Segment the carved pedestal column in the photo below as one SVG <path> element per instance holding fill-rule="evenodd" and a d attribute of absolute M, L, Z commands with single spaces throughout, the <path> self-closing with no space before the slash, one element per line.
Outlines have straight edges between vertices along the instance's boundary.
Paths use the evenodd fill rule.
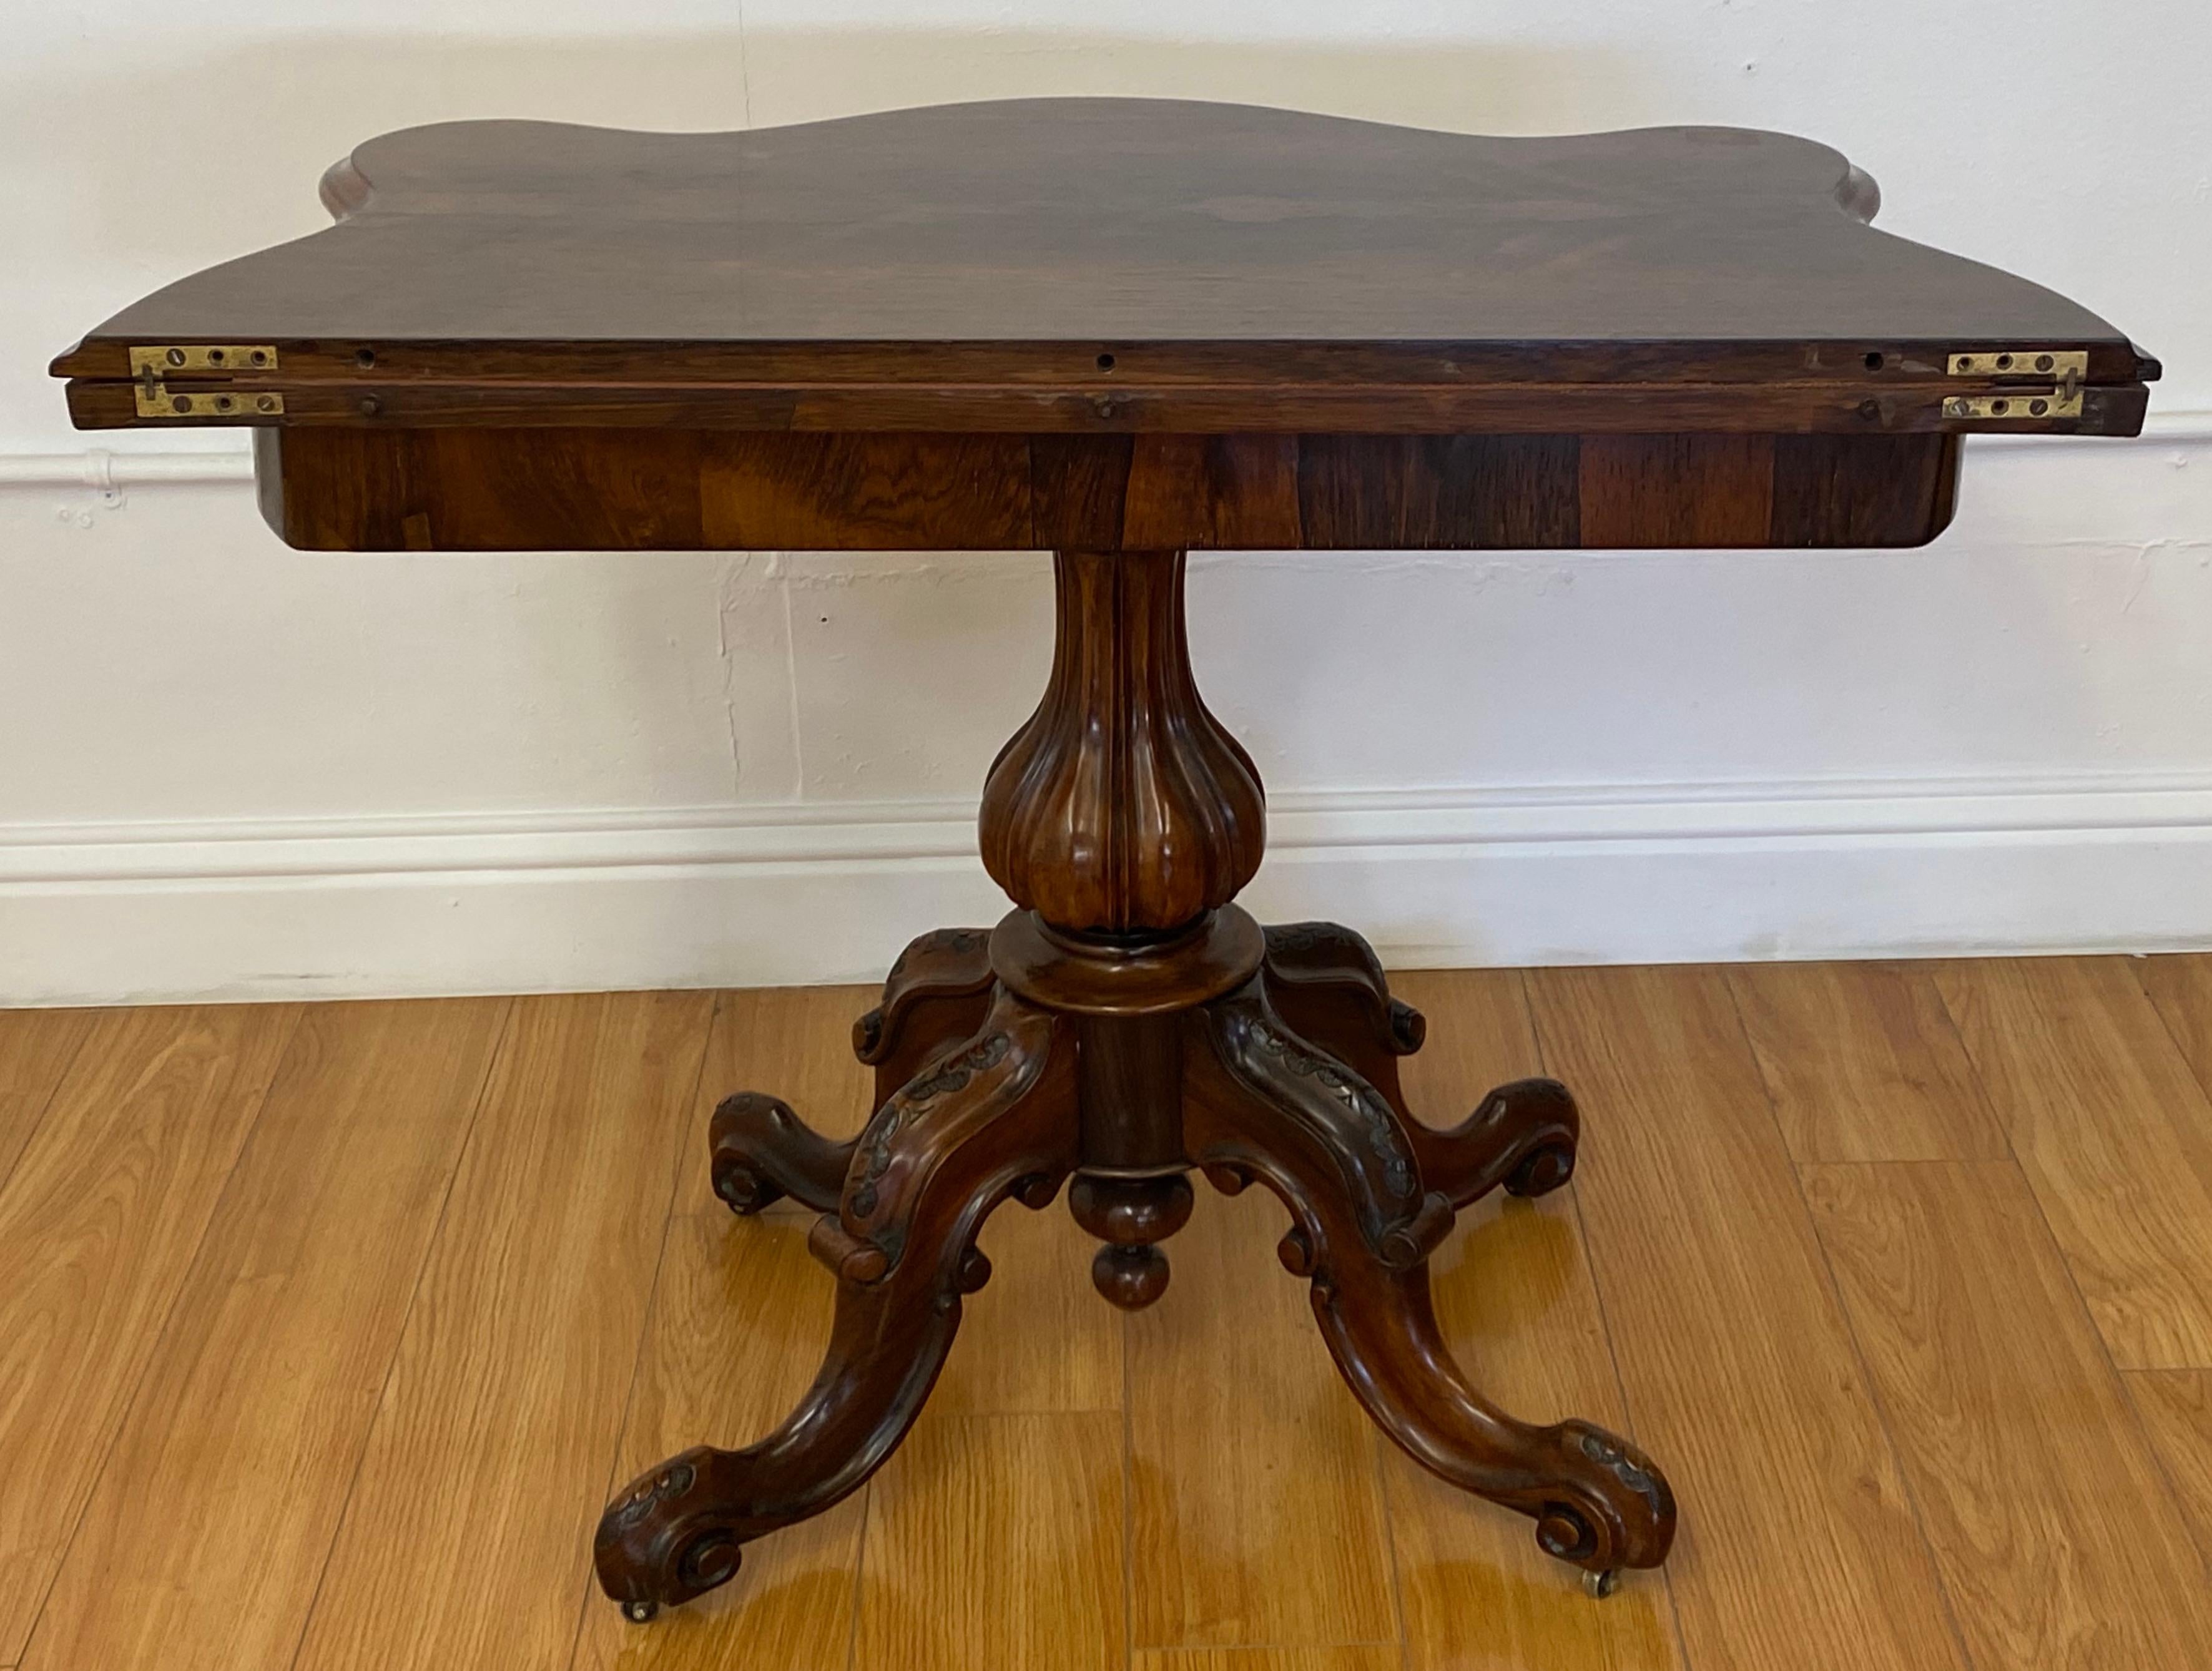
<path fill-rule="evenodd" d="M 1264 795 L 1251 760 L 1202 704 L 1188 660 L 1183 599 L 1184 555 L 1180 551 L 1063 552 L 1055 558 L 1058 617 L 1054 659 L 1047 690 L 1035 714 L 1002 750 L 984 787 L 980 835 L 984 866 L 1014 901 L 1063 935 L 1161 937 L 1231 901 L 1257 870 L 1264 848 Z"/>
<path fill-rule="evenodd" d="M 1179 1012 L 1249 973 L 1249 918 L 1209 935 L 1210 921 L 1253 876 L 1264 850 L 1264 795 L 1252 761 L 1203 706 L 1188 660 L 1181 551 L 1061 552 L 1058 555 L 1055 657 L 1046 691 L 1033 716 L 1001 751 L 986 785 L 981 821 L 981 850 L 988 872 L 1032 917 L 1026 938 L 1002 933 L 1003 977 L 1035 997 L 1079 1011 L 1081 1166 L 1069 1200 L 1077 1221 L 1103 1242 L 1092 1272 L 1099 1292 L 1126 1309 L 1152 1303 L 1166 1288 L 1169 1266 L 1157 1245 L 1188 1221 L 1192 1204 L 1182 1130 Z M 1147 998 L 1131 997 L 1132 981 L 1152 987 Z"/>
<path fill-rule="evenodd" d="M 1265 802 L 1253 763 L 1203 706 L 1189 667 L 1179 551 L 1060 554 L 1055 655 L 1045 696 L 991 770 L 980 820 L 982 859 L 1018 907 L 993 930 L 939 930 L 910 945 L 855 1035 L 856 1052 L 878 1072 L 876 1112 L 857 1140 L 830 1142 L 775 1097 L 742 1092 L 722 1103 L 712 1126 L 715 1188 L 740 1213 L 787 1194 L 823 1212 L 808 1243 L 839 1282 L 836 1328 L 821 1376 L 784 1425 L 742 1451 L 694 1448 L 633 1482 L 604 1516 L 594 1552 L 602 1584 L 635 1620 L 729 1580 L 748 1540 L 823 1510 L 864 1481 L 900 1441 L 950 1348 L 963 1302 L 991 1273 L 975 1240 L 987 1214 L 1008 1198 L 1042 1209 L 1066 1178 L 1074 1218 L 1100 1242 L 1092 1279 L 1109 1301 L 1131 1309 L 1156 1302 L 1169 1282 L 1164 1242 L 1193 1212 L 1193 1165 L 1224 1192 L 1264 1185 L 1291 1215 L 1279 1256 L 1310 1286 L 1317 1322 L 1352 1390 L 1391 1438 L 1434 1474 L 1534 1519 L 1540 1545 L 1605 1592 L 1620 1567 L 1656 1565 L 1672 1538 L 1675 1508 L 1662 1475 L 1628 1443 L 1578 1420 L 1532 1426 L 1492 1406 L 1460 1372 L 1434 1322 L 1426 1263 L 1461 1206 L 1498 1187 L 1532 1195 L 1561 1186 L 1571 1171 L 1580 1115 L 1564 1088 L 1545 1079 L 1501 1086 L 1455 1129 L 1424 1127 L 1405 1106 L 1395 1063 L 1423 1041 L 1419 1014 L 1393 1000 L 1374 951 L 1352 931 L 1319 923 L 1263 932 L 1233 901 L 1262 858 Z"/>

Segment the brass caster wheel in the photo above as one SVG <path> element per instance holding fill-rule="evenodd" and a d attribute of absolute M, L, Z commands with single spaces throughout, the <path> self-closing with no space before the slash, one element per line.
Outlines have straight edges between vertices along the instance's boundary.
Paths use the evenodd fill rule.
<path fill-rule="evenodd" d="M 1615 1568 L 1599 1571 L 1584 1571 L 1582 1574 L 1582 1584 L 1587 1595 L 1593 1600 L 1603 1600 L 1613 1595 L 1620 1585 L 1620 1570 Z"/>

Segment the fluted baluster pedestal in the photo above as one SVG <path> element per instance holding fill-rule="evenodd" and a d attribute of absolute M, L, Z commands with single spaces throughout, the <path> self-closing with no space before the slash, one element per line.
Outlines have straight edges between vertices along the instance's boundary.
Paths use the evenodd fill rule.
<path fill-rule="evenodd" d="M 907 1431 L 952 1343 L 964 1298 L 989 1278 L 975 1238 L 987 1214 L 1009 1197 L 1042 1209 L 1066 1182 L 1073 1217 L 1099 1243 L 1092 1277 L 1106 1299 L 1130 1309 L 1156 1302 L 1168 1284 L 1167 1243 L 1194 1211 L 1193 1170 L 1231 1194 L 1260 1182 L 1288 1210 L 1281 1262 L 1310 1284 L 1317 1324 L 1353 1393 L 1392 1439 L 1442 1478 L 1532 1517 L 1540 1545 L 1606 1592 L 1620 1568 L 1658 1565 L 1673 1539 L 1674 1505 L 1662 1475 L 1628 1443 L 1579 1420 L 1535 1427 L 1496 1409 L 1465 1379 L 1436 1328 L 1426 1263 L 1460 1208 L 1494 1188 L 1535 1195 L 1568 1181 L 1580 1132 L 1573 1098 L 1548 1079 L 1504 1085 L 1449 1131 L 1414 1120 L 1400 1091 L 1395 1061 L 1423 1042 L 1421 1017 L 1391 996 L 1374 953 L 1355 933 L 1325 923 L 1263 930 L 1233 902 L 1264 853 L 1264 798 L 1254 764 L 1200 701 L 1188 659 L 1180 551 L 1060 553 L 1054 659 L 1044 697 L 992 767 L 981 803 L 981 854 L 1017 908 L 994 930 L 939 930 L 909 945 L 854 1038 L 877 1073 L 876 1111 L 852 1143 L 829 1143 L 774 1097 L 743 1091 L 718 1109 L 710 1135 L 716 1191 L 741 1213 L 787 1194 L 822 1212 L 809 1245 L 837 1279 L 829 1355 L 811 1390 L 781 1429 L 746 1449 L 685 1451 L 632 1482 L 605 1514 L 595 1546 L 601 1584 L 637 1620 L 728 1580 L 747 1540 L 823 1510 L 866 1480 Z"/>

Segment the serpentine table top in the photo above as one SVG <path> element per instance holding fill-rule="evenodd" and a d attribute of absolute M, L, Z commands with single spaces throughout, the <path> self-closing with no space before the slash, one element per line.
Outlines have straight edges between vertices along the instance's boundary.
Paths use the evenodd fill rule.
<path fill-rule="evenodd" d="M 1875 230 L 1875 185 L 1834 149 L 1778 133 L 1694 126 L 1534 139 L 1471 137 L 1246 106 L 1158 100 L 1049 99 L 953 105 L 720 135 L 630 132 L 522 120 L 443 123 L 372 139 L 323 179 L 334 227 L 184 278 L 124 310 L 54 362 L 80 427 L 256 425 L 265 509 L 293 544 L 326 548 L 1814 545 L 1917 544 L 1944 526 L 1965 431 L 2137 432 L 2157 366 L 2102 319 L 2027 280 Z"/>

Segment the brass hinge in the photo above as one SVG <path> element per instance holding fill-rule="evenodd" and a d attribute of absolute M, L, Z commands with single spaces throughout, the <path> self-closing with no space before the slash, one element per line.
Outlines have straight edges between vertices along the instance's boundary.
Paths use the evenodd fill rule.
<path fill-rule="evenodd" d="M 1978 395 L 1948 397 L 1943 404 L 1943 415 L 1952 418 L 2033 420 L 2081 416 L 2088 355 L 2086 350 L 2019 349 L 1954 353 L 1948 356 L 1948 374 L 1989 379 L 2051 380 L 2056 386 L 2049 390 L 2026 388 Z"/>
<path fill-rule="evenodd" d="M 136 385 L 136 410 L 139 416 L 210 418 L 283 415 L 283 396 L 273 392 L 226 388 L 185 392 L 168 391 L 162 379 L 173 373 L 217 374 L 273 370 L 279 360 L 274 345 L 194 344 L 130 348 L 129 362 Z"/>
<path fill-rule="evenodd" d="M 2070 393 L 2024 390 L 2008 394 L 1949 398 L 1944 402 L 1943 415 L 1951 418 L 2032 420 L 2081 416 L 2083 406 L 2082 394 L 2078 386 Z"/>

